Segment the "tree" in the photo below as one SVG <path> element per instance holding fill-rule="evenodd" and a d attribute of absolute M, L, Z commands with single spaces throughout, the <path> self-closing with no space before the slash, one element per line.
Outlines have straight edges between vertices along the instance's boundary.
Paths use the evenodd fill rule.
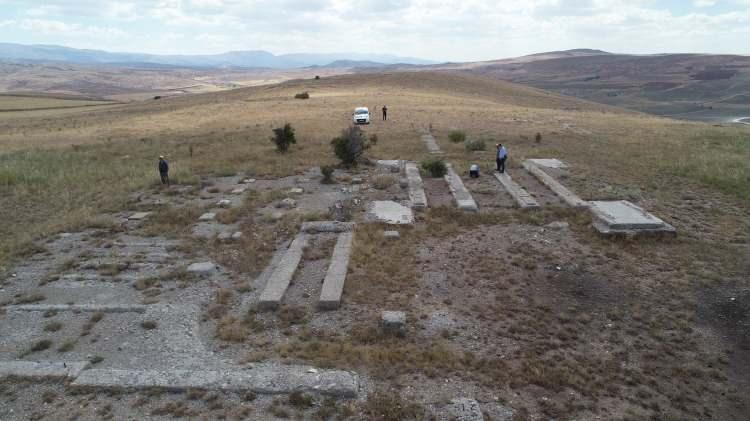
<path fill-rule="evenodd" d="M 370 145 L 361 129 L 357 126 L 351 126 L 341 132 L 340 136 L 332 140 L 331 144 L 333 145 L 334 153 L 341 161 L 343 165 L 347 167 L 356 166 L 358 162 Z"/>
<path fill-rule="evenodd" d="M 282 153 L 287 152 L 291 144 L 296 144 L 295 131 L 291 124 L 287 123 L 282 127 L 273 129 L 274 135 L 270 140 L 275 143 L 278 151 Z"/>

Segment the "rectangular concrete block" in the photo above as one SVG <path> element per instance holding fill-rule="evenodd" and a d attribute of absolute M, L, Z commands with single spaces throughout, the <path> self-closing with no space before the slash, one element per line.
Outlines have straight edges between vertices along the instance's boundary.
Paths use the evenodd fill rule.
<path fill-rule="evenodd" d="M 405 165 L 405 171 L 407 176 L 409 197 L 412 204 L 412 208 L 416 210 L 423 210 L 427 208 L 427 200 L 423 182 L 419 169 L 416 163 L 410 162 Z"/>
<path fill-rule="evenodd" d="M 316 221 L 312 222 L 305 222 L 302 224 L 301 231 L 309 234 L 326 233 L 336 233 L 349 232 L 353 230 L 355 223 L 351 222 L 327 221 Z"/>
<path fill-rule="evenodd" d="M 432 134 L 426 133 L 421 136 L 422 140 L 425 144 L 428 150 L 432 154 L 441 154 L 442 152 L 440 148 Z"/>
<path fill-rule="evenodd" d="M 306 243 L 306 234 L 300 233 L 293 241 L 272 274 L 269 278 L 260 298 L 258 305 L 262 310 L 279 308 L 278 307 L 295 273 L 303 255 L 303 250 Z"/>
<path fill-rule="evenodd" d="M 594 217 L 594 227 L 601 233 L 606 235 L 615 234 L 624 234 L 655 233 L 673 234 L 677 232 L 673 227 L 657 217 L 652 215 L 636 205 L 626 201 L 596 201 L 591 203 L 591 210 Z"/>
<path fill-rule="evenodd" d="M 353 232 L 348 232 L 339 234 L 337 242 L 334 248 L 329 267 L 323 283 L 321 294 L 318 304 L 319 308 L 326 310 L 330 310 L 337 309 L 340 305 L 349 263 L 352 248 L 353 236 Z"/>
<path fill-rule="evenodd" d="M 0 378 L 9 377 L 34 378 L 50 378 L 71 379 L 75 378 L 84 370 L 90 366 L 89 361 L 74 361 L 40 362 L 17 360 L 12 361 L 0 361 Z"/>
<path fill-rule="evenodd" d="M 128 220 L 135 221 L 140 221 L 145 219 L 151 215 L 151 212 L 138 212 L 133 214 L 128 217 Z"/>
<path fill-rule="evenodd" d="M 580 198 L 548 174 L 532 161 L 530 160 L 523 161 L 523 166 L 527 171 L 533 175 L 543 184 L 551 190 L 567 204 L 570 206 L 578 208 L 584 208 L 588 207 L 588 203 Z"/>
<path fill-rule="evenodd" d="M 514 181 L 507 172 L 503 173 L 494 173 L 495 178 L 502 184 L 505 189 L 515 200 L 521 209 L 538 209 L 540 206 L 536 200 L 529 192 Z"/>
<path fill-rule="evenodd" d="M 456 202 L 458 208 L 463 211 L 474 212 L 478 212 L 479 209 L 477 204 L 459 176 L 455 172 L 451 164 L 447 164 L 448 171 L 445 176 L 445 180 L 448 184 L 450 190 Z"/>
<path fill-rule="evenodd" d="M 125 389 L 146 389 L 155 388 L 178 391 L 190 389 L 248 391 L 260 394 L 288 394 L 296 391 L 308 393 L 317 393 L 338 397 L 354 398 L 359 394 L 359 379 L 357 375 L 346 371 L 330 370 L 319 370 L 301 366 L 288 366 L 270 365 L 247 369 L 237 368 L 229 370 L 171 370 L 167 371 L 141 370 L 94 369 L 83 371 L 71 385 L 75 387 Z"/>

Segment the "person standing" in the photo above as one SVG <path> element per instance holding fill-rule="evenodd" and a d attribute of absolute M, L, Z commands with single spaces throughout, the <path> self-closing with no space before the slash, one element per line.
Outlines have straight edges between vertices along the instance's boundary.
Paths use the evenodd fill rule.
<path fill-rule="evenodd" d="M 387 119 L 387 113 L 388 109 L 387 106 L 384 105 L 382 108 L 382 117 L 383 121 L 386 121 Z"/>
<path fill-rule="evenodd" d="M 159 156 L 158 169 L 160 174 L 161 180 L 162 185 L 170 186 L 169 175 L 168 177 L 169 167 L 168 163 L 163 156 Z"/>
<path fill-rule="evenodd" d="M 496 157 L 497 171 L 501 174 L 505 172 L 505 163 L 507 159 L 508 154 L 506 148 L 501 144 L 497 144 L 497 153 Z"/>

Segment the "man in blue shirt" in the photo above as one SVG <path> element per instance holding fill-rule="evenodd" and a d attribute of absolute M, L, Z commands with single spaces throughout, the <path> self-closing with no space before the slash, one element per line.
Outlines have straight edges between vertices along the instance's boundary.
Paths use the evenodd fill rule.
<path fill-rule="evenodd" d="M 496 157 L 497 171 L 500 173 L 504 173 L 505 169 L 505 163 L 507 159 L 508 154 L 506 148 L 501 144 L 497 144 L 497 153 Z"/>
<path fill-rule="evenodd" d="M 162 185 L 167 184 L 165 185 L 170 186 L 169 175 L 168 177 L 169 166 L 167 162 L 164 157 L 165 156 L 160 156 L 159 159 L 158 165 L 158 169 L 160 174 Z"/>

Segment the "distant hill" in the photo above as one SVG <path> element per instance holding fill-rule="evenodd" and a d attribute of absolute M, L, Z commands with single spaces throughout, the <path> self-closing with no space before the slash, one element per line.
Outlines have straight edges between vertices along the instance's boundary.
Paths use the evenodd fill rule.
<path fill-rule="evenodd" d="M 364 62 L 370 64 L 386 65 L 395 64 L 431 64 L 432 62 L 415 58 L 376 54 L 347 53 L 325 54 L 293 54 L 277 55 L 264 51 L 235 51 L 212 55 L 156 55 L 136 53 L 118 53 L 96 50 L 85 50 L 53 45 L 26 45 L 6 43 L 0 43 L 0 60 L 19 62 L 60 62 L 74 64 L 108 64 L 126 66 L 166 66 L 196 68 L 225 68 L 229 67 L 248 68 L 290 69 L 314 66 L 323 66 L 342 61 Z"/>
<path fill-rule="evenodd" d="M 694 120 L 728 122 L 741 117 L 750 117 L 750 56 L 728 55 L 679 54 L 636 55 L 610 53 L 600 50 L 576 49 L 535 54 L 522 57 L 469 63 L 451 63 L 426 66 L 390 66 L 387 70 L 432 70 L 468 73 L 516 83 L 520 83 L 566 95 L 663 116 Z M 366 71 L 377 71 L 369 67 Z"/>

